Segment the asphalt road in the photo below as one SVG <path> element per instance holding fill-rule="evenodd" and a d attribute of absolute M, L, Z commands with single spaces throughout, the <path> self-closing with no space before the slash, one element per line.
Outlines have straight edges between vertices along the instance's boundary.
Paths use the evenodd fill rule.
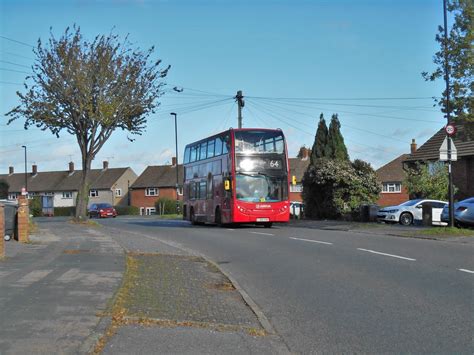
<path fill-rule="evenodd" d="M 269 229 L 252 227 L 220 228 L 213 226 L 193 226 L 183 221 L 171 221 L 134 217 L 100 220 L 107 230 L 131 232 L 135 236 L 118 242 L 133 245 L 134 249 L 153 250 L 153 243 L 164 242 L 171 248 L 182 248 L 199 253 L 218 263 L 222 269 L 233 277 L 260 308 L 292 352 L 301 353 L 323 352 L 340 353 L 346 352 L 383 353 L 389 352 L 434 353 L 474 353 L 474 243 L 468 244 L 343 232 L 279 226 Z"/>

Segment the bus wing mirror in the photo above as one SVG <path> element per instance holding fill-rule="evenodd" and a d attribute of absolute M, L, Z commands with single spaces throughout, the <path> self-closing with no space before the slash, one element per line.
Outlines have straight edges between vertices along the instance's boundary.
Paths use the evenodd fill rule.
<path fill-rule="evenodd" d="M 227 191 L 231 190 L 231 184 L 229 179 L 225 179 L 224 182 L 224 189 Z"/>

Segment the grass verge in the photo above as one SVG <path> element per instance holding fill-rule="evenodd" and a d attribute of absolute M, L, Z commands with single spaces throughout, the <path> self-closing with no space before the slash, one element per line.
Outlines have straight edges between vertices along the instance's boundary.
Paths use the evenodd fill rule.
<path fill-rule="evenodd" d="M 432 227 L 434 228 L 429 228 L 412 233 L 410 234 L 418 235 L 431 236 L 444 237 L 463 236 L 470 237 L 474 237 L 474 230 L 465 228 L 447 227 Z"/>

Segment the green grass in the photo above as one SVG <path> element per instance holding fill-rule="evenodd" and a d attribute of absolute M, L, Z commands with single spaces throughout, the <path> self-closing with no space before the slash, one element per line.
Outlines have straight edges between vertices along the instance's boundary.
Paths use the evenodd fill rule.
<path fill-rule="evenodd" d="M 447 227 L 432 227 L 434 228 L 430 228 L 423 230 L 418 231 L 414 234 L 420 235 L 433 236 L 465 236 L 474 237 L 474 230 L 465 228 Z"/>

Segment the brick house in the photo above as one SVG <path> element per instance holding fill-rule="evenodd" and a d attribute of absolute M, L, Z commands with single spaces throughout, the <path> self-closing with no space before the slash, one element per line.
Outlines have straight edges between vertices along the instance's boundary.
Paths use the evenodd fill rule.
<path fill-rule="evenodd" d="M 303 188 L 302 181 L 303 177 L 310 162 L 309 156 L 312 150 L 302 147 L 299 153 L 300 158 L 289 158 L 290 176 L 290 191 L 289 195 L 290 201 L 299 202 L 303 202 L 302 195 Z M 291 181 L 295 175 L 296 181 L 296 185 L 292 185 Z"/>
<path fill-rule="evenodd" d="M 381 184 L 382 189 L 376 204 L 380 206 L 393 206 L 409 200 L 409 196 L 406 187 L 402 184 L 405 177 L 405 171 L 403 168 L 403 163 L 406 158 L 409 157 L 409 154 L 403 154 L 380 168 L 376 170 L 377 181 Z M 414 145 L 416 151 L 416 145 L 413 141 L 412 146 L 412 150 Z"/>
<path fill-rule="evenodd" d="M 77 195 L 82 177 L 82 170 L 74 170 L 74 163 L 70 162 L 67 170 L 61 171 L 40 172 L 37 165 L 33 165 L 31 172 L 27 173 L 27 179 L 28 193 L 29 197 L 40 196 L 45 213 L 52 214 L 51 210 L 55 207 L 75 207 Z M 129 185 L 134 182 L 137 176 L 131 168 L 108 168 L 108 162 L 104 161 L 102 169 L 90 169 L 90 176 L 91 186 L 89 194 L 89 204 L 94 203 L 109 203 L 115 206 L 127 206 L 129 198 Z M 0 174 L 0 180 L 5 180 L 9 185 L 9 200 L 16 200 L 21 193 L 22 188 L 25 186 L 25 175 L 23 172 L 19 173 L 14 173 L 14 167 L 9 167 L 9 174 Z"/>
<path fill-rule="evenodd" d="M 131 205 L 140 208 L 140 215 L 150 215 L 156 213 L 155 204 L 159 198 L 177 199 L 182 200 L 183 165 L 176 166 L 176 161 L 173 157 L 173 165 L 148 166 L 130 187 L 131 192 Z M 176 184 L 176 170 L 178 167 L 178 179 L 180 187 L 177 195 Z"/>
<path fill-rule="evenodd" d="M 457 150 L 457 161 L 452 163 L 453 184 L 459 189 L 454 198 L 460 200 L 474 196 L 474 140 L 463 139 L 464 128 L 462 124 L 457 125 L 457 132 L 453 140 Z M 433 163 L 439 161 L 439 150 L 446 135 L 443 127 L 415 152 L 405 159 L 404 164 L 407 166 L 412 166 L 417 162 L 422 162 Z"/>

